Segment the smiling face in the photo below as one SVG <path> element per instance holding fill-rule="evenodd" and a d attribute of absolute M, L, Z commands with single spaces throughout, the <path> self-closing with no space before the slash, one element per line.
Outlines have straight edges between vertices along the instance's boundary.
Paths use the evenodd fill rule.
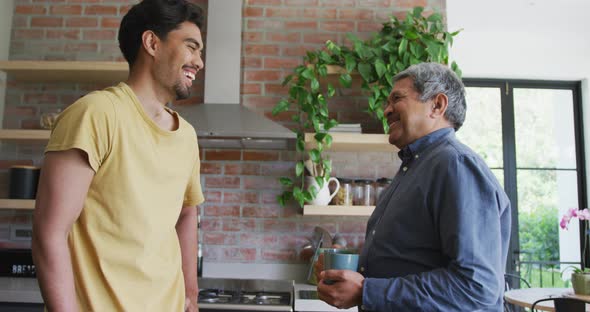
<path fill-rule="evenodd" d="M 184 22 L 176 29 L 168 33 L 165 40 L 162 40 L 160 48 L 158 52 L 155 56 L 154 77 L 160 84 L 171 93 L 175 95 L 177 99 L 184 99 L 189 97 L 192 85 L 197 73 L 204 65 L 201 56 L 203 48 L 203 44 L 200 30 L 195 24 L 188 22 Z"/>
<path fill-rule="evenodd" d="M 420 95 L 414 88 L 412 78 L 405 78 L 395 82 L 394 87 L 388 98 L 388 104 L 384 112 L 389 125 L 389 142 L 397 147 L 401 149 L 421 137 L 431 133 L 436 121 L 433 117 L 433 101 L 421 102 L 419 99 Z"/>

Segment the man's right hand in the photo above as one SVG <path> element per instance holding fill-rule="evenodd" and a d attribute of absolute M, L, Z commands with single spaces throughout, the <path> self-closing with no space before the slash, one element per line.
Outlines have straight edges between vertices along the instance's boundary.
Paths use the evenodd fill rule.
<path fill-rule="evenodd" d="M 319 299 L 327 303 L 340 309 L 345 309 L 360 305 L 362 304 L 362 294 L 363 290 L 364 276 L 359 273 L 349 270 L 326 270 L 319 274 L 317 290 Z M 334 283 L 325 285 L 324 281 L 328 279 Z"/>

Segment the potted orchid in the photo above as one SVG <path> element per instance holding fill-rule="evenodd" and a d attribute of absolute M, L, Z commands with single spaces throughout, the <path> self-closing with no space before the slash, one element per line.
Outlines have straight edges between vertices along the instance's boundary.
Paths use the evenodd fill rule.
<path fill-rule="evenodd" d="M 588 235 L 590 235 L 590 229 L 588 228 L 590 217 L 590 212 L 587 208 L 582 210 L 578 210 L 572 207 L 562 218 L 560 222 L 560 228 L 567 230 L 569 223 L 572 219 L 577 218 L 581 221 L 583 226 L 582 230 L 585 231 L 583 242 L 582 264 L 581 268 L 571 267 L 573 271 L 571 279 L 574 290 L 574 293 L 582 295 L 590 295 L 590 268 L 587 267 L 585 262 L 586 250 L 588 243 Z"/>

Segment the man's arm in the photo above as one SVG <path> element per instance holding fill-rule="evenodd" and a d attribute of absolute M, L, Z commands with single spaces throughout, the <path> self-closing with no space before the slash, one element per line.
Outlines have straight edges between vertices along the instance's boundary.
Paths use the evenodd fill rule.
<path fill-rule="evenodd" d="M 198 293 L 197 274 L 197 210 L 196 206 L 185 206 L 182 209 L 176 225 L 176 229 L 180 244 L 182 256 L 182 268 L 184 277 L 186 298 L 187 302 L 185 305 L 185 311 L 198 311 L 197 304 Z"/>
<path fill-rule="evenodd" d="M 41 173 L 33 219 L 32 251 L 38 279 L 44 301 L 48 311 L 77 311 L 77 305 L 74 284 L 74 278 L 67 240 L 73 224 L 80 214 L 82 210 L 89 186 L 94 175 L 94 170 L 90 167 L 86 154 L 77 148 L 64 151 L 56 152 L 47 152 Z"/>

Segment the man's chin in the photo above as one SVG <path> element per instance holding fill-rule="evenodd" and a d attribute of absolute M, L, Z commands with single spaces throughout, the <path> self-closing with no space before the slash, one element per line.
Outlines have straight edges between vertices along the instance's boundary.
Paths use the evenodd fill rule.
<path fill-rule="evenodd" d="M 182 100 L 186 99 L 190 97 L 190 89 L 175 88 L 177 89 L 175 90 L 176 96 L 176 100 Z"/>

